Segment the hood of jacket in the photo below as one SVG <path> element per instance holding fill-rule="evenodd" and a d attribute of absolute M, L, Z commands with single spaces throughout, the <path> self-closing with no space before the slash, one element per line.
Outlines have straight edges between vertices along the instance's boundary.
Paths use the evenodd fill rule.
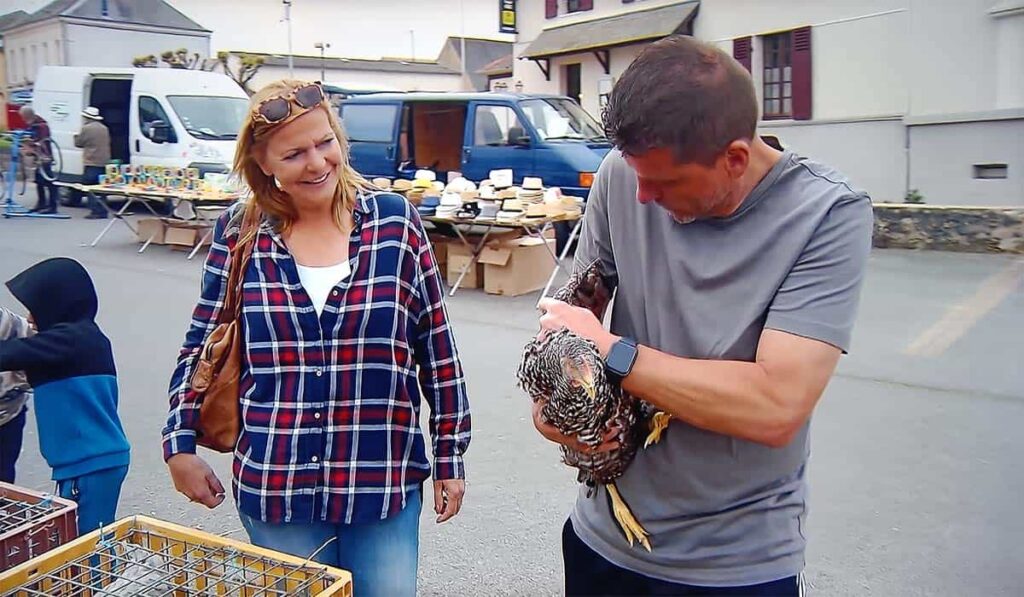
<path fill-rule="evenodd" d="M 58 324 L 94 320 L 98 310 L 98 300 L 93 282 L 87 271 L 79 262 L 69 258 L 59 257 L 45 260 L 32 266 L 7 282 L 8 289 L 30 312 L 39 331 L 44 331 Z"/>

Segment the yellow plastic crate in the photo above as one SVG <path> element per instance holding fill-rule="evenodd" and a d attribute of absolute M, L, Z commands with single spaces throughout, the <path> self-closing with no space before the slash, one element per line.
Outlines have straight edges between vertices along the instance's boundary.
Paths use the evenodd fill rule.
<path fill-rule="evenodd" d="M 349 572 L 203 532 L 141 516 L 123 519 L 109 527 L 96 531 L 0 574 L 0 595 L 23 597 L 92 597 L 109 596 L 138 597 L 235 596 L 239 597 L 274 596 L 352 597 L 352 584 Z"/>

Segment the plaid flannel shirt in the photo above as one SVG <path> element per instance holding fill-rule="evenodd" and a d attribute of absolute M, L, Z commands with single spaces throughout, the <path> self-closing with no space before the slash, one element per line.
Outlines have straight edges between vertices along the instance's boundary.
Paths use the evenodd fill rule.
<path fill-rule="evenodd" d="M 462 369 L 444 302 L 441 278 L 417 211 L 397 194 L 360 194 L 354 213 L 355 227 L 350 240 L 351 275 L 334 288 L 319 319 L 299 280 L 296 264 L 279 235 L 267 221 L 262 224 L 244 278 L 242 295 L 244 344 L 241 383 L 242 431 L 234 453 L 233 488 L 239 511 L 267 522 L 364 522 L 388 517 L 404 508 L 407 493 L 431 475 L 420 425 L 421 390 L 429 403 L 434 479 L 464 478 L 463 455 L 470 441 L 470 413 Z M 170 384 L 170 413 L 163 433 L 164 457 L 196 451 L 195 431 L 201 399 L 188 384 L 201 344 L 216 325 L 225 294 L 229 251 L 237 239 L 241 211 L 236 205 L 219 219 L 204 270 L 201 293 Z"/>

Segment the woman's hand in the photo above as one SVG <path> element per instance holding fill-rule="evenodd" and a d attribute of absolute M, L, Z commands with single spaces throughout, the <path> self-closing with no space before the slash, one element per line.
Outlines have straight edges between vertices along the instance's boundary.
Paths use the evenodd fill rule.
<path fill-rule="evenodd" d="M 461 479 L 448 479 L 446 480 L 435 480 L 433 484 L 434 488 L 434 508 L 435 512 L 438 516 L 436 520 L 438 524 L 445 522 L 449 520 L 459 513 L 465 492 L 465 481 Z"/>
<path fill-rule="evenodd" d="M 171 457 L 167 462 L 176 490 L 186 496 L 192 502 L 201 503 L 211 509 L 223 502 L 225 498 L 225 491 L 221 483 L 212 469 L 204 460 L 195 454 L 180 453 Z"/>

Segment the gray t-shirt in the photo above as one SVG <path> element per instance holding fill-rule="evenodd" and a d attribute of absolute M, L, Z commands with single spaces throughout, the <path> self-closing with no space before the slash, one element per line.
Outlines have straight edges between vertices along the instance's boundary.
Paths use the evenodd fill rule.
<path fill-rule="evenodd" d="M 590 195 L 576 267 L 601 257 L 605 268 L 618 278 L 610 330 L 667 353 L 688 358 L 754 361 L 761 332 L 767 327 L 822 341 L 847 351 L 856 313 L 860 286 L 870 248 L 873 220 L 870 198 L 831 168 L 786 152 L 731 217 L 679 224 L 657 204 L 641 205 L 636 199 L 636 175 L 614 150 L 603 162 Z M 736 586 L 764 583 L 798 574 L 804 568 L 806 495 L 805 468 L 809 452 L 808 421 L 788 446 L 777 449 L 701 429 L 674 419 L 658 445 L 640 451 L 617 486 L 634 514 L 651 534 L 653 553 L 629 545 L 612 517 L 604 488 L 589 499 L 583 486 L 571 519 L 580 538 L 614 565 L 670 582 L 707 586 Z"/>

